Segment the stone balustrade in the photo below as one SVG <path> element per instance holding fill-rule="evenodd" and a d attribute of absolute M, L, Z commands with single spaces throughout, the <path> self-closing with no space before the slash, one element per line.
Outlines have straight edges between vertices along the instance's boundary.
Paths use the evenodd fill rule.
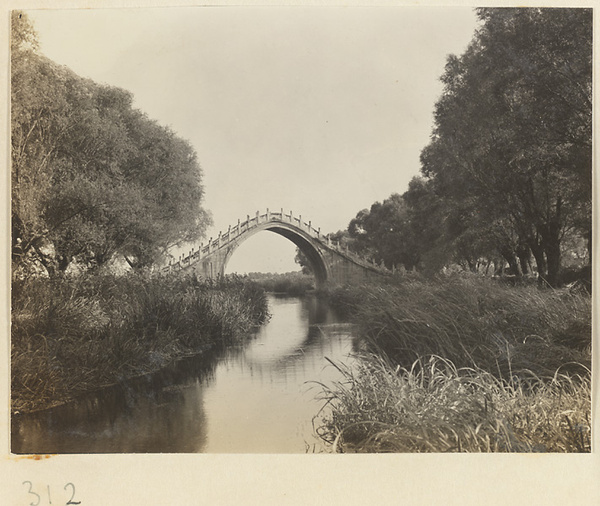
<path fill-rule="evenodd" d="M 341 245 L 336 241 L 332 241 L 328 235 L 321 234 L 320 228 L 314 228 L 311 221 L 304 221 L 301 215 L 295 216 L 291 210 L 286 214 L 282 208 L 279 212 L 271 212 L 268 208 L 263 215 L 258 210 L 254 216 L 247 215 L 244 221 L 239 220 L 235 226 L 229 226 L 226 232 L 220 232 L 216 238 L 211 237 L 206 245 L 202 243 L 196 251 L 193 247 L 187 255 L 180 256 L 177 262 L 171 263 L 162 269 L 163 273 L 184 269 L 208 256 L 218 250 L 225 247 L 260 224 L 281 222 L 290 224 L 296 227 L 324 246 L 366 268 L 379 270 L 385 274 L 392 273 L 386 267 L 377 265 L 374 260 L 365 258 L 348 249 L 347 245 Z"/>

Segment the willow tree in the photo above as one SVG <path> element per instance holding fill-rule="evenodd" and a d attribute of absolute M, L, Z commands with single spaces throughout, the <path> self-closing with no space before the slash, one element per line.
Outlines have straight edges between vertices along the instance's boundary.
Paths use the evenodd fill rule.
<path fill-rule="evenodd" d="M 14 12 L 12 18 L 11 68 L 12 190 L 12 256 L 15 268 L 29 262 L 41 262 L 51 276 L 65 270 L 74 261 L 81 266 L 91 268 L 105 264 L 117 256 L 125 258 L 132 266 L 141 267 L 155 263 L 172 245 L 199 239 L 211 219 L 202 206 L 203 193 L 202 172 L 191 145 L 132 106 L 132 96 L 129 92 L 81 78 L 67 68 L 56 64 L 38 52 L 33 28 L 23 13 Z"/>
<path fill-rule="evenodd" d="M 389 268 L 402 265 L 408 270 L 412 270 L 420 264 L 421 249 L 418 244 L 421 231 L 415 230 L 412 212 L 403 195 L 395 193 L 381 202 L 376 202 L 368 209 L 360 211 L 348 226 L 349 235 L 354 241 L 351 248 L 372 257 L 378 263 L 382 262 Z"/>
<path fill-rule="evenodd" d="M 468 232 L 486 231 L 493 227 L 506 232 L 505 237 L 512 237 L 515 250 L 525 248 L 533 253 L 540 276 L 552 284 L 556 284 L 561 264 L 561 242 L 566 234 L 578 234 L 587 239 L 591 248 L 592 11 L 588 9 L 510 8 L 487 8 L 476 10 L 482 23 L 465 53 L 461 57 L 449 56 L 443 77 L 444 91 L 435 108 L 435 122 L 430 144 L 422 151 L 422 173 L 433 182 L 438 194 L 446 200 L 449 212 L 474 217 L 465 221 Z"/>

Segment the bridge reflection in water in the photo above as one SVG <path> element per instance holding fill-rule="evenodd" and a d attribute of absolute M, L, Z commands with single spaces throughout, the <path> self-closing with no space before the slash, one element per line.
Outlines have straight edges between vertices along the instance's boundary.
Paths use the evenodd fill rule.
<path fill-rule="evenodd" d="M 205 278 L 213 278 L 223 275 L 229 259 L 240 244 L 258 232 L 269 231 L 287 238 L 299 248 L 308 260 L 315 276 L 317 287 L 321 287 L 329 282 L 337 284 L 362 283 L 374 277 L 392 274 L 386 267 L 376 265 L 373 261 L 359 256 L 336 242 L 332 241 L 329 236 L 321 234 L 320 228 L 314 228 L 311 221 L 305 222 L 300 215 L 296 217 L 291 211 L 287 215 L 282 208 L 280 212 L 271 212 L 267 209 L 266 213 L 261 214 L 257 211 L 253 217 L 247 216 L 245 221 L 238 220 L 237 224 L 223 233 L 221 231 L 216 239 L 210 239 L 207 245 L 201 244 L 198 250 L 193 249 L 186 255 L 181 256 L 177 262 L 164 268 L 165 273 L 175 270 L 187 270 L 192 271 Z"/>

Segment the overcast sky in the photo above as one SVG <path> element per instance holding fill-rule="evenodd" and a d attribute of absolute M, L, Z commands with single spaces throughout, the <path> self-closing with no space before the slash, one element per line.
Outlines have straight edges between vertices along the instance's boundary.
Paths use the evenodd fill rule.
<path fill-rule="evenodd" d="M 212 212 L 214 223 L 207 236 L 212 236 L 259 210 L 292 210 L 326 233 L 344 229 L 358 211 L 397 192 L 402 193 L 419 169 L 419 153 L 429 140 L 434 105 L 442 91 L 440 80 L 448 54 L 462 54 L 473 35 L 477 23 L 472 8 L 450 7 L 173 7 L 150 9 L 99 9 L 27 11 L 38 33 L 42 52 L 58 63 L 65 64 L 80 75 L 132 91 L 136 106 L 192 143 L 204 171 L 205 207 Z M 296 269 L 292 243 L 266 231 L 245 242 L 233 256 L 227 271 L 264 271 L 283 272 Z"/>

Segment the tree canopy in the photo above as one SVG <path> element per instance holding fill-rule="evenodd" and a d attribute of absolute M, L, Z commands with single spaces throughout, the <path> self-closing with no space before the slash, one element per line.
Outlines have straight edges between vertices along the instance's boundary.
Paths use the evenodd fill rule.
<path fill-rule="evenodd" d="M 483 232 L 496 234 L 496 246 L 506 258 L 511 247 L 515 256 L 526 249 L 533 253 L 540 276 L 555 284 L 561 263 L 561 242 L 566 235 L 576 233 L 591 239 L 592 14 L 590 9 L 488 8 L 476 11 L 483 23 L 467 50 L 461 57 L 449 57 L 443 77 L 444 91 L 435 108 L 435 123 L 430 144 L 422 152 L 422 172 L 432 181 L 437 193 L 446 203 L 449 217 L 462 217 L 464 233 Z"/>
<path fill-rule="evenodd" d="M 15 11 L 12 16 L 11 63 L 12 203 L 12 267 L 17 269 L 31 263 L 40 262 L 51 276 L 64 271 L 74 262 L 85 268 L 100 267 L 119 255 L 134 267 L 148 266 L 157 261 L 171 245 L 200 238 L 211 219 L 202 206 L 203 190 L 201 169 L 191 145 L 132 106 L 133 96 L 127 91 L 79 77 L 67 68 L 56 64 L 38 52 L 35 33 L 25 14 Z"/>
<path fill-rule="evenodd" d="M 443 92 L 435 107 L 433 129 L 430 142 L 421 153 L 421 177 L 414 178 L 404 194 L 393 194 L 387 199 L 359 212 L 348 226 L 349 235 L 356 239 L 352 247 L 370 253 L 388 266 L 403 264 L 406 268 L 437 269 L 450 263 L 459 263 L 474 270 L 483 261 L 506 262 L 514 275 L 528 274 L 534 258 L 539 277 L 554 286 L 557 282 L 565 249 L 578 242 L 587 241 L 588 262 L 591 258 L 592 132 L 592 13 L 590 9 L 568 8 L 483 8 L 476 11 L 481 23 L 464 55 L 449 56 L 442 78 Z"/>
<path fill-rule="evenodd" d="M 352 247 L 364 255 L 372 257 L 377 263 L 383 262 L 386 267 L 391 268 L 402 265 L 407 269 L 413 269 L 419 262 L 420 252 L 416 245 L 411 209 L 402 195 L 395 193 L 382 202 L 375 202 L 369 210 L 365 209 L 359 212 L 349 224 L 348 229 L 349 235 L 356 240 Z"/>

